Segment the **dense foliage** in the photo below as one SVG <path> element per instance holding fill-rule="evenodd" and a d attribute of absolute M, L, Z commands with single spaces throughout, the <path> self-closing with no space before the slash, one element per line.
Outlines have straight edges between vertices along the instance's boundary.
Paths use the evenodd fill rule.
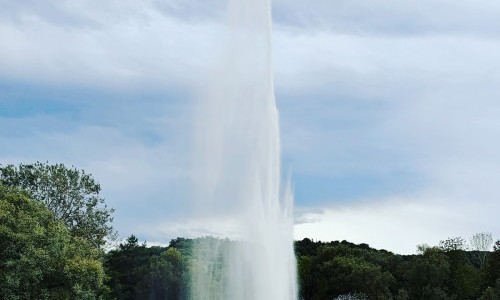
<path fill-rule="evenodd" d="M 4 187 L 0 183 L 0 299 L 96 299 L 104 295 L 105 291 L 104 281 L 105 273 L 101 262 L 102 252 L 90 244 L 87 240 L 72 236 L 69 230 L 63 223 L 56 219 L 53 213 L 41 204 L 29 198 L 28 195 L 16 189 Z"/>
<path fill-rule="evenodd" d="M 446 246 L 458 241 L 454 238 L 446 240 L 438 247 L 420 246 L 421 254 L 405 256 L 371 248 L 366 244 L 355 245 L 346 241 L 325 242 L 317 242 L 307 239 L 295 242 L 298 264 L 299 286 L 299 298 L 305 300 L 348 299 L 387 299 L 402 300 L 406 299 L 427 300 L 465 299 L 500 300 L 500 241 L 498 241 L 493 252 L 480 253 L 457 248 L 457 245 Z M 148 248 L 145 244 L 139 245 L 136 237 L 132 236 L 117 249 L 109 253 L 106 265 L 111 277 L 110 286 L 116 299 L 186 299 L 189 281 L 188 274 L 195 261 L 191 253 L 192 245 L 198 241 L 179 238 L 170 242 L 170 246 L 165 248 L 155 247 Z M 477 257 L 485 253 L 485 261 L 483 265 L 479 264 Z M 219 239 L 218 243 L 228 243 Z"/>
<path fill-rule="evenodd" d="M 440 247 L 421 247 L 421 254 L 405 256 L 398 255 L 382 250 L 376 250 L 369 247 L 365 244 L 357 245 L 345 241 L 328 243 L 316 242 L 306 239 L 296 242 L 296 252 L 298 261 L 300 289 L 300 299 L 309 300 L 330 299 L 344 295 L 353 294 L 362 295 L 362 299 L 489 299 L 500 299 L 498 292 L 500 281 L 499 267 L 500 259 L 500 248 L 496 247 L 494 252 L 467 251 L 463 249 L 463 239 L 452 238 L 442 242 Z M 485 261 L 483 265 L 478 263 L 477 256 L 481 257 L 485 253 Z"/>
<path fill-rule="evenodd" d="M 0 166 L 0 182 L 5 186 L 20 188 L 28 193 L 34 199 L 45 205 L 60 220 L 70 229 L 72 235 L 86 239 L 95 246 L 100 247 L 104 245 L 107 238 L 113 238 L 114 231 L 111 225 L 113 209 L 108 208 L 104 203 L 104 199 L 99 196 L 101 188 L 91 175 L 75 168 L 68 168 L 62 164 L 52 164 L 38 162 L 34 164 L 27 164 Z"/>
<path fill-rule="evenodd" d="M 139 245 L 137 238 L 131 235 L 125 243 L 121 244 L 117 249 L 110 251 L 107 255 L 105 264 L 110 276 L 109 286 L 111 287 L 111 297 L 114 299 L 185 299 L 187 284 L 189 281 L 187 270 L 187 262 L 181 253 L 180 250 L 174 247 L 165 248 L 157 247 L 148 247 L 144 244 Z"/>

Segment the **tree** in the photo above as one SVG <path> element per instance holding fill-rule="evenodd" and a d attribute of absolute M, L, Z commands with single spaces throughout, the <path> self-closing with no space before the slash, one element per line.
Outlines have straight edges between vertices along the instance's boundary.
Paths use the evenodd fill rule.
<path fill-rule="evenodd" d="M 149 297 L 138 297 L 137 290 L 139 284 L 145 275 L 146 269 L 150 262 L 151 257 L 158 256 L 165 250 L 161 247 L 146 247 L 145 243 L 139 244 L 137 237 L 131 234 L 125 242 L 120 244 L 117 249 L 115 249 L 106 254 L 105 260 L 105 264 L 109 277 L 109 285 L 111 290 L 110 294 L 113 299 L 146 299 Z M 141 293 L 145 291 L 141 290 Z"/>
<path fill-rule="evenodd" d="M 12 165 L 0 166 L 0 183 L 6 186 L 22 188 L 34 199 L 45 205 L 60 220 L 68 227 L 73 235 L 87 239 L 96 247 L 104 246 L 106 238 L 114 238 L 114 231 L 111 225 L 113 209 L 107 207 L 104 203 L 104 199 L 99 196 L 101 188 L 91 175 L 75 168 L 68 168 L 62 164 L 51 164 L 38 162 L 34 164 L 21 164 L 17 167 Z"/>
<path fill-rule="evenodd" d="M 399 289 L 394 299 L 397 300 L 409 300 L 410 298 L 410 297 L 407 290 L 403 288 L 402 288 L 400 289 Z"/>
<path fill-rule="evenodd" d="M 447 250 L 445 253 L 448 258 L 450 266 L 450 285 L 449 285 L 451 293 L 455 295 L 457 300 L 477 299 L 481 294 L 481 273 L 479 269 L 471 263 L 471 253 L 463 250 Z"/>
<path fill-rule="evenodd" d="M 24 193 L 17 189 L 4 187 L 0 183 L 0 294 L 2 299 L 97 299 L 105 293 L 104 278 L 104 270 L 100 259 L 102 255 L 101 251 L 92 246 L 88 241 L 82 238 L 72 236 L 68 228 L 60 221 L 56 219 L 53 213 L 41 204 L 31 199 Z"/>
<path fill-rule="evenodd" d="M 111 290 L 110 296 L 114 299 L 187 299 L 188 285 L 189 281 L 188 262 L 187 258 L 182 251 L 172 246 L 165 248 L 156 246 L 154 247 L 147 247 L 145 243 L 139 244 L 138 240 L 134 235 L 130 235 L 118 248 L 107 253 L 106 258 L 106 266 L 110 279 L 109 283 Z M 191 240 L 181 239 L 177 239 L 178 245 L 189 243 Z"/>
<path fill-rule="evenodd" d="M 105 261 L 105 265 L 110 278 L 109 285 L 111 289 L 111 297 L 118 299 L 135 299 L 135 288 L 140 279 L 141 276 L 138 271 L 138 268 L 146 264 L 149 258 L 148 251 L 145 245 L 139 245 L 137 237 L 133 235 L 131 235 L 127 238 L 125 243 L 121 243 L 118 248 L 107 253 Z"/>
<path fill-rule="evenodd" d="M 493 287 L 498 280 L 500 280 L 500 240 L 497 240 L 494 246 L 494 251 L 490 253 L 487 259 L 484 269 L 484 274 L 485 286 Z"/>
<path fill-rule="evenodd" d="M 466 240 L 461 237 L 453 237 L 445 240 L 440 241 L 439 246 L 442 250 L 446 251 L 465 250 L 466 250 Z"/>
<path fill-rule="evenodd" d="M 472 246 L 472 250 L 481 251 L 489 251 L 493 243 L 492 233 L 481 232 L 483 233 L 477 233 L 473 235 L 470 239 L 470 245 Z"/>
<path fill-rule="evenodd" d="M 316 279 L 316 272 L 314 263 L 313 258 L 309 256 L 304 255 L 297 258 L 297 273 L 300 284 L 299 287 L 299 295 L 300 299 L 307 300 L 312 299 L 317 289 L 315 285 L 317 280 Z"/>
<path fill-rule="evenodd" d="M 429 249 L 432 247 L 430 246 L 429 245 L 424 243 L 425 244 L 421 244 L 417 245 L 417 254 L 422 255 Z"/>
<path fill-rule="evenodd" d="M 159 255 L 151 257 L 147 266 L 142 270 L 143 275 L 142 279 L 138 284 L 136 288 L 136 299 L 185 299 L 187 296 L 187 284 L 188 280 L 187 265 L 185 260 L 180 251 L 175 248 L 169 247 L 168 249 Z"/>
<path fill-rule="evenodd" d="M 495 287 L 488 287 L 484 292 L 481 298 L 477 299 L 480 300 L 496 300 L 500 299 L 500 280 L 499 278 L 496 282 L 496 283 Z"/>
<path fill-rule="evenodd" d="M 329 259 L 323 262 L 318 266 L 317 275 L 319 277 L 318 290 L 314 299 L 327 299 L 333 296 L 338 296 L 353 293 L 363 294 L 372 299 L 387 299 L 391 297 L 390 288 L 395 282 L 394 278 L 389 272 L 381 270 L 381 267 L 367 261 L 361 257 L 347 255 L 345 256 L 330 256 Z M 326 255 L 329 249 L 326 249 Z"/>
<path fill-rule="evenodd" d="M 493 243 L 492 233 L 487 233 L 483 232 L 481 233 L 477 233 L 473 235 L 470 239 L 471 250 L 477 251 L 476 253 L 477 258 L 479 262 L 479 266 L 482 267 L 484 264 L 486 259 L 487 253 L 490 249 Z"/>
<path fill-rule="evenodd" d="M 415 258 L 411 263 L 404 276 L 407 283 L 408 293 L 410 299 L 448 299 L 447 292 L 446 290 L 450 280 L 450 267 L 449 260 L 444 251 L 436 247 L 425 248 L 423 253 Z"/>

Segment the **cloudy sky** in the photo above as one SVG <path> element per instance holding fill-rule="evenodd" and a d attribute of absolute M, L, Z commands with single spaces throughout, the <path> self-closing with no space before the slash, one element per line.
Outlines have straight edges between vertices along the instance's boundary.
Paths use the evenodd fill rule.
<path fill-rule="evenodd" d="M 292 170 L 296 197 L 296 239 L 307 237 L 323 240 L 347 240 L 401 253 L 412 253 L 421 242 L 433 245 L 450 236 L 468 237 L 477 232 L 491 232 L 500 239 L 500 71 L 500 2 L 492 0 L 469 1 L 445 0 L 402 1 L 320 0 L 274 0 L 273 58 L 277 101 L 281 116 L 283 167 Z M 224 13 L 224 0 L 118 0 L 100 1 L 0 0 L 0 163 L 59 162 L 85 169 L 101 183 L 106 202 L 116 209 L 114 224 L 123 237 L 134 232 L 141 240 L 166 244 L 173 237 L 210 233 L 190 216 L 190 176 L 194 93 L 210 65 Z"/>

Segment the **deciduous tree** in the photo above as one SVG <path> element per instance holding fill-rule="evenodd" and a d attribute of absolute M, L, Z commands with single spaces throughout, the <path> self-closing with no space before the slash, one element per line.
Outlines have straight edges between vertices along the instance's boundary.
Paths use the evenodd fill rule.
<path fill-rule="evenodd" d="M 439 246 L 442 250 L 447 251 L 462 250 L 466 250 L 466 240 L 461 237 L 452 237 L 445 240 L 440 241 Z"/>
<path fill-rule="evenodd" d="M 62 164 L 51 164 L 38 162 L 34 164 L 27 164 L 0 166 L 0 183 L 6 186 L 17 187 L 26 191 L 34 199 L 45 205 L 60 220 L 69 228 L 74 236 L 82 237 L 88 240 L 95 246 L 100 247 L 104 245 L 107 238 L 114 238 L 114 232 L 111 224 L 113 209 L 108 208 L 99 194 L 101 190 L 100 186 L 91 175 L 75 168 L 68 168 Z"/>
<path fill-rule="evenodd" d="M 476 256 L 479 262 L 479 266 L 482 267 L 484 264 L 486 259 L 487 253 L 490 250 L 493 243 L 493 238 L 491 233 L 481 232 L 483 233 L 477 233 L 475 234 L 471 237 L 469 243 L 470 241 L 471 250 L 476 251 Z"/>
<path fill-rule="evenodd" d="M 68 228 L 60 221 L 56 219 L 53 213 L 41 204 L 31 199 L 24 193 L 14 188 L 8 188 L 0 185 L 0 298 L 5 299 L 98 299 L 105 291 L 104 283 L 104 270 L 100 259 L 102 255 L 101 251 L 94 247 L 85 239 L 72 236 Z"/>

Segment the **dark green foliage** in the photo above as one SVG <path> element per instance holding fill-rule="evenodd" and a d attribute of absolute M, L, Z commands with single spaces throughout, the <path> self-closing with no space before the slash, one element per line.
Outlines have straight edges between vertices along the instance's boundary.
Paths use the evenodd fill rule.
<path fill-rule="evenodd" d="M 109 252 L 106 257 L 106 267 L 110 278 L 109 283 L 111 290 L 111 296 L 116 299 L 148 299 L 152 300 L 173 299 L 186 299 L 187 287 L 189 280 L 186 257 L 176 248 L 171 246 L 167 248 L 157 247 L 146 247 L 146 244 L 139 245 L 137 238 L 132 234 L 126 242 L 122 244 L 115 250 Z M 180 243 L 175 245 L 180 247 Z"/>
<path fill-rule="evenodd" d="M 299 286 L 299 300 L 323 300 L 350 297 L 355 294 L 364 294 L 368 299 L 423 300 L 452 300 L 465 299 L 469 300 L 484 299 L 493 299 L 500 300 L 498 292 L 500 288 L 500 260 L 500 242 L 498 242 L 494 252 L 486 252 L 485 266 L 475 263 L 477 257 L 476 253 L 463 250 L 463 239 L 453 238 L 441 243 L 439 247 L 420 246 L 420 255 L 401 256 L 386 251 L 372 249 L 365 244 L 357 245 L 345 241 L 328 243 L 316 242 L 306 239 L 295 242 L 298 266 Z"/>
<path fill-rule="evenodd" d="M 451 280 L 450 285 L 452 293 L 457 296 L 457 300 L 468 299 L 477 299 L 481 294 L 481 275 L 480 270 L 473 265 L 470 260 L 471 256 L 465 251 L 461 250 L 446 251 L 450 265 L 451 275 L 450 273 Z"/>
<path fill-rule="evenodd" d="M 479 300 L 496 300 L 500 299 L 500 277 L 496 282 L 495 286 L 493 287 L 489 287 L 485 290 L 483 294 Z"/>
<path fill-rule="evenodd" d="M 186 289 L 188 280 L 189 280 L 185 261 L 180 251 L 175 248 L 170 247 L 159 255 L 151 258 L 145 268 L 140 272 L 143 275 L 141 280 L 136 287 L 136 299 L 183 299 L 187 293 Z"/>
<path fill-rule="evenodd" d="M 442 250 L 446 251 L 461 250 L 465 250 L 465 246 L 466 242 L 462 237 L 454 237 L 444 240 L 440 241 L 439 246 Z"/>
<path fill-rule="evenodd" d="M 0 182 L 5 186 L 16 187 L 24 190 L 34 199 L 45 205 L 60 220 L 69 228 L 73 236 L 81 237 L 87 240 L 97 247 L 104 245 L 106 238 L 112 238 L 114 233 L 111 225 L 113 209 L 108 209 L 99 195 L 101 188 L 91 175 L 75 168 L 68 168 L 61 164 L 51 164 L 38 162 L 34 164 L 21 164 L 17 167 L 12 165 L 0 166 Z"/>
<path fill-rule="evenodd" d="M 330 299 L 344 295 L 355 294 L 362 294 L 371 299 L 386 299 L 391 296 L 391 291 L 395 288 L 396 280 L 389 270 L 393 263 L 389 257 L 395 255 L 386 251 L 379 251 L 372 249 L 367 244 L 355 245 L 345 241 L 328 243 L 314 242 L 308 239 L 296 242 L 296 251 L 298 255 L 299 293 L 300 299 Z"/>
<path fill-rule="evenodd" d="M 2 299 L 98 299 L 105 293 L 104 280 L 104 270 L 100 259 L 102 255 L 101 251 L 94 247 L 87 241 L 81 238 L 72 236 L 64 224 L 55 218 L 54 214 L 41 204 L 30 199 L 28 195 L 14 188 L 5 187 L 0 184 L 0 295 Z"/>
<path fill-rule="evenodd" d="M 409 294 L 406 289 L 402 288 L 401 289 L 400 288 L 394 298 L 396 300 L 409 300 L 410 298 Z"/>
<path fill-rule="evenodd" d="M 318 288 L 317 287 L 318 283 L 314 273 L 315 269 L 315 263 L 313 257 L 304 255 L 297 258 L 297 266 L 299 281 L 299 287 L 301 299 L 313 299 L 314 296 Z"/>
<path fill-rule="evenodd" d="M 422 255 L 417 256 L 412 259 L 412 261 L 404 275 L 404 278 L 407 283 L 406 288 L 411 299 L 427 299 L 430 297 L 437 297 L 432 295 L 442 295 L 443 299 L 446 299 L 447 290 L 450 280 L 450 267 L 448 259 L 444 252 L 438 248 L 427 248 Z"/>
<path fill-rule="evenodd" d="M 390 295 L 390 290 L 391 284 L 395 281 L 390 273 L 383 272 L 380 267 L 369 262 L 360 257 L 350 256 L 337 256 L 330 260 L 324 262 L 320 265 L 318 275 L 323 278 L 318 293 L 320 299 L 325 299 L 332 295 L 343 294 L 351 292 L 355 292 L 364 294 L 370 297 L 370 299 L 387 299 Z"/>
<path fill-rule="evenodd" d="M 295 241 L 295 252 L 297 257 L 300 257 L 304 255 L 307 256 L 314 256 L 316 255 L 319 248 L 321 247 L 322 243 L 314 242 L 311 240 L 307 238 L 304 239 L 300 241 Z"/>
<path fill-rule="evenodd" d="M 500 278 L 500 239 L 495 243 L 494 250 L 486 259 L 486 261 L 483 274 L 484 278 L 484 283 L 483 287 L 493 287 Z"/>
<path fill-rule="evenodd" d="M 119 245 L 118 249 L 111 251 L 106 255 L 105 264 L 106 269 L 110 278 L 109 283 L 111 290 L 111 297 L 118 299 L 134 299 L 135 293 L 135 288 L 137 284 L 141 279 L 140 269 L 147 264 L 152 253 L 150 253 L 157 249 L 149 249 L 144 245 L 139 245 L 138 240 L 134 235 L 131 235 L 126 242 Z M 156 252 L 159 254 L 161 250 Z"/>

